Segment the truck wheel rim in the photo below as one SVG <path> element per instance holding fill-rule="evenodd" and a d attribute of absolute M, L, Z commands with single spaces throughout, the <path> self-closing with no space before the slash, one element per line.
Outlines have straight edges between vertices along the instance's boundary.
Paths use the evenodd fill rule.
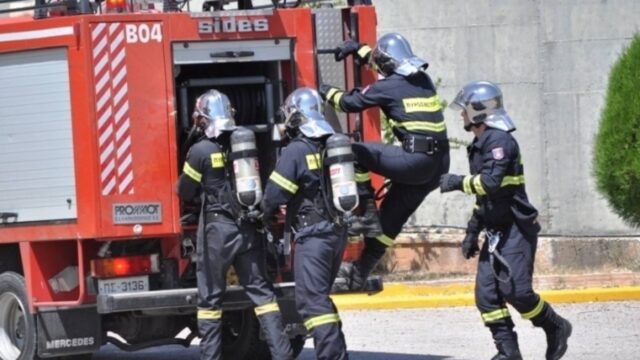
<path fill-rule="evenodd" d="M 26 321 L 24 308 L 17 297 L 11 293 L 0 294 L 0 359 L 13 360 L 18 359 L 26 341 Z"/>

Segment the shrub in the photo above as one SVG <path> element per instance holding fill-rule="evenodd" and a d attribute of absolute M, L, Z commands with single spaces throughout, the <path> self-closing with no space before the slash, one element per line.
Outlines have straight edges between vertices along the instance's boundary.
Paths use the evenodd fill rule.
<path fill-rule="evenodd" d="M 611 69 L 604 107 L 602 114 L 598 132 L 596 136 L 594 167 L 598 189 L 606 198 L 616 213 L 633 226 L 640 226 L 640 48 L 640 35 L 636 35 Z"/>

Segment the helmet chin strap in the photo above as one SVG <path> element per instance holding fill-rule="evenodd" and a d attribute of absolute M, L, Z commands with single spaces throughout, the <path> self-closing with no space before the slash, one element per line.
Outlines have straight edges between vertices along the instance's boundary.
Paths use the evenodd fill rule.
<path fill-rule="evenodd" d="M 477 123 L 473 123 L 469 122 L 471 123 L 464 125 L 464 130 L 468 132 L 472 131 L 473 128 L 477 128 L 484 123 L 481 122 Z"/>

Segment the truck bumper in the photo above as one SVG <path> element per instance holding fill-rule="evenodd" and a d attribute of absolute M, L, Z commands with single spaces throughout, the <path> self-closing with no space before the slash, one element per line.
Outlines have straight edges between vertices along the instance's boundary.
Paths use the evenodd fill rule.
<path fill-rule="evenodd" d="M 175 311 L 195 311 L 197 303 L 197 288 L 188 288 L 186 289 L 158 290 L 154 291 L 118 294 L 103 294 L 97 296 L 97 309 L 99 314 L 107 314 L 132 311 L 160 311 L 164 310 Z M 223 302 L 223 310 L 236 310 L 248 308 L 254 306 L 241 286 L 227 286 Z M 291 282 L 274 284 L 274 290 L 279 301 L 286 300 L 295 301 L 295 283 Z M 383 290 L 383 283 L 380 276 L 372 276 L 368 278 L 367 285 L 362 293 L 374 294 Z M 336 294 L 355 293 L 346 289 L 346 279 L 338 278 L 334 283 L 332 293 Z"/>

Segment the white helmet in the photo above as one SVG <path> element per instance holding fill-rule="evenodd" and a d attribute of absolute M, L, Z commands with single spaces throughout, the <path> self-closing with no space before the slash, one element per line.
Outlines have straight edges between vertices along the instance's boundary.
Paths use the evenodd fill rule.
<path fill-rule="evenodd" d="M 309 138 L 319 138 L 336 133 L 326 120 L 323 114 L 323 103 L 322 99 L 317 91 L 308 87 L 303 87 L 295 90 L 288 96 L 281 108 L 282 114 L 284 118 L 286 128 L 293 130 L 298 128 L 302 134 Z"/>
<path fill-rule="evenodd" d="M 216 138 L 224 131 L 232 131 L 236 129 L 234 117 L 235 111 L 232 107 L 230 102 L 227 96 L 217 90 L 211 89 L 197 98 L 193 114 L 192 116 L 196 124 L 204 130 L 205 135 L 209 138 Z"/>
<path fill-rule="evenodd" d="M 427 61 L 418 57 L 414 54 L 408 41 L 401 35 L 397 33 L 389 33 L 384 35 L 378 40 L 376 45 L 372 52 L 370 60 L 375 66 L 377 71 L 385 77 L 389 76 L 393 73 L 406 77 L 421 70 L 425 70 L 428 66 Z"/>
<path fill-rule="evenodd" d="M 474 81 L 464 86 L 451 103 L 450 107 L 459 111 L 465 111 L 471 123 L 476 124 L 485 123 L 487 126 L 509 132 L 516 129 L 515 125 L 503 106 L 502 92 L 496 84 L 488 81 Z"/>

